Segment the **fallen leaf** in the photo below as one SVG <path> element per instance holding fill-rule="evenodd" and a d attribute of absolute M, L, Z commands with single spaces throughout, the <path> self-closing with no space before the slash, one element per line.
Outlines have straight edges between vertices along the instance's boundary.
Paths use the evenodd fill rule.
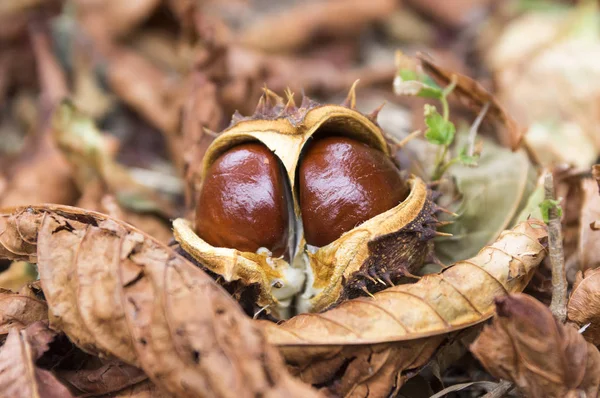
<path fill-rule="evenodd" d="M 127 168 L 116 161 L 104 135 L 100 132 L 91 118 L 83 113 L 68 101 L 63 101 L 56 109 L 53 116 L 53 133 L 58 146 L 72 166 L 78 187 L 82 194 L 78 202 L 80 207 L 109 214 L 132 224 L 164 242 L 168 242 L 172 236 L 167 220 L 175 217 L 174 207 L 169 200 L 160 196 L 154 191 L 136 182 Z"/>
<path fill-rule="evenodd" d="M 522 290 L 545 255 L 545 249 L 541 243 L 546 237 L 545 226 L 538 221 L 530 220 L 519 225 L 512 230 L 505 231 L 493 245 L 483 248 L 477 256 L 444 269 L 441 273 L 425 275 L 416 283 L 396 286 L 375 294 L 373 298 L 360 298 L 343 302 L 333 309 L 320 313 L 300 314 L 281 324 L 260 321 L 270 342 L 280 348 L 292 373 L 304 381 L 328 387 L 333 394 L 343 396 L 386 396 L 394 393 L 412 373 L 428 363 L 448 334 L 480 323 L 492 316 L 494 298 Z"/>
<path fill-rule="evenodd" d="M 238 35 L 240 42 L 245 46 L 269 52 L 284 52 L 294 50 L 321 36 L 355 36 L 367 25 L 384 18 L 396 8 L 396 2 L 388 0 L 374 0 L 367 3 L 361 0 L 353 0 L 341 2 L 328 0 L 323 2 L 299 3 L 294 7 L 280 12 L 273 12 L 262 18 L 255 18 L 251 24 L 240 31 Z"/>
<path fill-rule="evenodd" d="M 522 293 L 496 299 L 497 314 L 491 326 L 486 326 L 480 336 L 471 347 L 471 351 L 489 372 L 497 377 L 515 382 L 529 397 L 577 397 L 582 396 L 597 397 L 600 385 L 600 352 L 580 335 L 575 328 L 563 325 L 555 319 L 547 307 L 533 298 Z"/>
<path fill-rule="evenodd" d="M 12 292 L 0 289 L 0 335 L 7 335 L 11 329 L 18 330 L 23 329 L 36 322 L 48 319 L 48 308 L 46 302 L 39 299 L 22 294 Z"/>
<path fill-rule="evenodd" d="M 585 338 L 596 346 L 600 346 L 600 268 L 595 269 L 589 269 L 583 272 L 578 272 L 569 300 L 567 310 L 568 320 L 574 322 L 580 327 L 584 327 L 588 325 L 582 334 Z"/>
<path fill-rule="evenodd" d="M 27 262 L 17 261 L 12 263 L 8 269 L 0 273 L 0 289 L 7 289 L 16 292 L 28 283 L 37 280 L 37 271 L 34 265 Z"/>
<path fill-rule="evenodd" d="M 120 391 L 133 386 L 148 379 L 144 372 L 137 368 L 123 363 L 117 360 L 104 360 L 97 358 L 95 361 L 88 361 L 83 368 L 75 370 L 55 370 L 55 375 L 75 392 L 77 396 L 83 395 L 90 396 L 100 396 Z"/>
<path fill-rule="evenodd" d="M 500 144 L 514 151 L 519 148 L 523 137 L 524 131 L 510 115 L 506 112 L 504 108 L 497 99 L 477 82 L 469 77 L 455 72 L 450 71 L 436 64 L 423 54 L 418 54 L 417 58 L 421 61 L 424 71 L 440 84 L 446 87 L 456 78 L 456 85 L 451 95 L 455 95 L 473 109 L 476 114 L 480 113 L 484 106 L 488 103 L 490 104 L 485 117 L 491 117 L 496 123 L 496 132 L 498 140 Z"/>
<path fill-rule="evenodd" d="M 174 396 L 172 395 L 160 390 L 156 385 L 149 381 L 139 383 L 133 386 L 123 390 L 113 395 L 114 398 L 170 398 Z"/>
<path fill-rule="evenodd" d="M 42 287 L 49 306 L 49 317 L 52 328 L 63 331 L 78 346 L 89 353 L 119 358 L 125 362 L 143 369 L 150 379 L 160 387 L 178 396 L 231 396 L 260 394 L 278 396 L 313 396 L 315 392 L 289 375 L 277 350 L 268 343 L 258 327 L 247 318 L 235 302 L 206 274 L 170 249 L 126 223 L 101 214 L 71 207 L 48 205 L 7 209 L 0 213 L 0 257 L 27 259 L 37 263 Z"/>
<path fill-rule="evenodd" d="M 29 135 L 24 146 L 25 148 L 11 168 L 7 185 L 0 201 L 0 207 L 45 203 L 49 202 L 54 203 L 73 204 L 77 196 L 77 191 L 72 179 L 71 169 L 56 147 L 45 124 L 46 113 L 67 94 L 66 82 L 62 69 L 52 53 L 50 38 L 43 24 L 33 24 L 31 31 L 30 38 L 35 57 L 41 89 L 40 98 L 40 112 L 39 121 L 33 133 Z"/>
<path fill-rule="evenodd" d="M 12 397 L 69 398 L 73 396 L 66 387 L 60 383 L 52 373 L 36 366 L 35 362 L 48 348 L 48 344 L 54 339 L 55 333 L 51 331 L 38 322 L 23 330 L 12 329 L 9 333 L 6 341 L 0 350 L 0 390 L 3 396 Z"/>
<path fill-rule="evenodd" d="M 581 212 L 579 226 L 578 250 L 580 269 L 584 270 L 589 269 L 594 269 L 600 267 L 600 231 L 593 230 L 590 226 L 600 219 L 600 196 L 598 193 L 598 186 L 595 180 L 588 179 L 581 180 L 582 194 L 582 202 L 580 210 Z"/>
<path fill-rule="evenodd" d="M 487 44 L 483 52 L 493 75 L 498 96 L 517 120 L 525 125 L 532 125 L 526 136 L 527 145 L 547 165 L 568 161 L 586 168 L 597 158 L 594 154 L 600 151 L 600 116 L 597 105 L 600 94 L 600 67 L 596 61 L 600 55 L 600 32 L 598 21 L 598 5 L 593 1 L 574 7 L 562 7 L 550 12 L 543 10 L 531 11 L 515 17 L 494 35 L 494 42 Z"/>
<path fill-rule="evenodd" d="M 439 239 L 435 246 L 436 253 L 442 262 L 448 264 L 471 257 L 482 247 L 494 241 L 501 231 L 510 227 L 511 222 L 526 204 L 535 182 L 535 171 L 529 161 L 526 153 L 522 150 L 512 152 L 495 144 L 491 140 L 486 140 L 477 167 L 455 165 L 449 169 L 449 173 L 454 179 L 460 200 L 455 201 L 445 206 L 459 215 L 452 219 L 453 223 L 441 230 L 454 236 Z"/>

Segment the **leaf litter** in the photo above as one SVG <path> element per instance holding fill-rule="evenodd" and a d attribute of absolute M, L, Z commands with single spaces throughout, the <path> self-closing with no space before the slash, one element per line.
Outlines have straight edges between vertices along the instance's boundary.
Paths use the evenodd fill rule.
<path fill-rule="evenodd" d="M 51 0 L 0 7 L 0 207 L 0 370 L 0 396 L 304 396 L 476 396 L 481 393 L 535 396 L 598 396 L 598 292 L 596 250 L 599 226 L 597 168 L 589 170 L 600 152 L 597 133 L 600 91 L 597 86 L 598 6 L 587 1 L 574 6 L 553 2 L 541 7 L 517 0 L 493 8 L 488 1 L 453 2 L 451 6 L 427 2 L 358 1 L 303 3 L 288 0 L 270 8 L 256 1 L 202 4 L 186 0 L 143 0 L 132 6 L 109 0 L 101 10 L 92 2 Z M 453 235 L 435 238 L 435 253 L 418 275 L 346 301 L 320 313 L 301 313 L 279 323 L 256 304 L 256 286 L 228 282 L 203 268 L 172 241 L 169 218 L 194 218 L 193 209 L 202 185 L 203 154 L 237 109 L 243 115 L 251 113 L 266 85 L 275 92 L 290 90 L 328 104 L 358 79 L 362 80 L 356 101 L 389 102 L 382 125 L 401 165 L 430 183 L 439 204 L 452 213 L 441 220 L 439 230 Z M 564 266 L 569 282 L 566 325 L 555 320 L 546 306 L 553 291 L 546 230 L 541 222 L 544 197 L 542 171 L 553 171 L 564 244 Z M 393 60 L 397 49 L 407 55 L 401 71 Z M 464 348 L 479 335 L 471 347 L 476 360 Z M 407 380 L 421 385 L 417 393 Z M 540 301 L 518 293 L 525 290 Z"/>

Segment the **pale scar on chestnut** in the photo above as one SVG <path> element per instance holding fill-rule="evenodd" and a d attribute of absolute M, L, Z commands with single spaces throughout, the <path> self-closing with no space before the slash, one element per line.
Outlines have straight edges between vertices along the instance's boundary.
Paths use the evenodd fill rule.
<path fill-rule="evenodd" d="M 174 220 L 174 234 L 177 241 L 199 264 L 229 281 L 238 280 L 247 285 L 259 286 L 258 305 L 275 314 L 284 317 L 296 312 L 323 310 L 346 298 L 374 293 L 400 281 L 420 268 L 430 253 L 437 223 L 435 213 L 440 210 L 433 201 L 433 193 L 420 178 L 401 172 L 393 162 L 388 140 L 376 122 L 376 112 L 366 116 L 354 109 L 355 95 L 352 88 L 344 105 L 322 105 L 304 97 L 301 105 L 297 107 L 290 92 L 287 101 L 266 89 L 253 116 L 234 115 L 231 126 L 216 137 L 203 158 L 201 193 L 197 204 L 195 224 L 182 219 Z"/>

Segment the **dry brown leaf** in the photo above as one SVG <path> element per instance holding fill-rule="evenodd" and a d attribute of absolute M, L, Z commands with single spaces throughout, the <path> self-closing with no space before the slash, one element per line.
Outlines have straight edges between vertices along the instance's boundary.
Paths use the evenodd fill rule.
<path fill-rule="evenodd" d="M 52 203 L 73 204 L 77 196 L 77 191 L 72 179 L 70 167 L 57 149 L 44 124 L 45 114 L 55 103 L 63 98 L 67 93 L 65 78 L 59 64 L 52 53 L 49 34 L 40 26 L 36 25 L 31 31 L 31 41 L 36 60 L 39 78 L 42 91 L 40 98 L 40 115 L 38 119 L 42 121 L 35 127 L 36 133 L 29 136 L 22 154 L 12 167 L 4 194 L 0 199 L 0 207 L 51 202 Z"/>
<path fill-rule="evenodd" d="M 474 112 L 479 113 L 488 102 L 490 105 L 486 115 L 492 118 L 496 123 L 496 131 L 499 142 L 505 147 L 515 150 L 519 147 L 523 138 L 524 131 L 510 115 L 506 112 L 504 108 L 493 95 L 486 90 L 481 84 L 467 76 L 448 70 L 436 64 L 424 54 L 418 54 L 417 58 L 421 61 L 424 71 L 439 83 L 445 86 L 451 83 L 453 79 L 456 79 L 456 86 L 452 92 L 456 96 L 467 104 Z"/>
<path fill-rule="evenodd" d="M 172 76 L 153 65 L 146 59 L 134 52 L 125 48 L 114 48 L 106 56 L 107 67 L 106 71 L 109 86 L 119 98 L 138 112 L 149 122 L 165 134 L 175 134 L 178 128 L 179 112 L 181 104 L 182 84 L 181 79 L 177 76 Z"/>
<path fill-rule="evenodd" d="M 492 2 L 489 0 L 459 0 L 447 1 L 425 0 L 410 0 L 406 3 L 443 24 L 456 29 L 464 27 L 470 22 L 484 14 L 486 7 Z"/>
<path fill-rule="evenodd" d="M 600 97 L 600 64 L 596 61 L 600 55 L 600 46 L 597 17 L 599 8 L 596 1 L 580 3 L 575 7 L 557 7 L 551 12 L 540 9 L 518 14 L 507 23 L 503 23 L 500 31 L 492 32 L 493 40 L 481 48 L 493 76 L 498 97 L 519 123 L 531 126 L 526 135 L 526 143 L 542 164 L 550 166 L 565 163 L 574 164 L 580 167 L 589 167 L 595 160 L 600 149 L 600 112 L 597 104 Z"/>
<path fill-rule="evenodd" d="M 598 185 L 598 189 L 600 194 L 600 164 L 596 164 L 592 166 L 592 174 L 594 178 L 594 179 Z"/>
<path fill-rule="evenodd" d="M 377 0 L 366 2 L 359 0 L 342 1 L 329 0 L 321 2 L 300 3 L 295 7 L 260 18 L 244 29 L 238 35 L 240 42 L 245 46 L 269 52 L 283 52 L 297 49 L 308 43 L 318 35 L 337 36 L 356 36 L 368 24 L 384 18 L 396 8 L 396 2 L 388 0 Z"/>
<path fill-rule="evenodd" d="M 0 289 L 6 289 L 15 292 L 19 291 L 24 286 L 28 283 L 37 280 L 37 272 L 34 266 L 27 262 L 17 261 L 12 263 L 8 269 L 0 273 Z"/>
<path fill-rule="evenodd" d="M 0 213 L 0 258 L 28 259 L 38 264 L 42 287 L 49 306 L 49 316 L 52 327 L 62 331 L 81 348 L 91 353 L 115 357 L 143 369 L 153 382 L 173 394 L 184 397 L 203 396 L 230 397 L 264 394 L 270 396 L 313 396 L 314 391 L 291 377 L 285 370 L 281 357 L 275 348 L 268 344 L 262 333 L 243 313 L 237 305 L 209 276 L 167 247 L 129 225 L 101 214 L 70 207 L 49 205 L 8 209 Z"/>
<path fill-rule="evenodd" d="M 36 322 L 48 319 L 48 308 L 46 302 L 24 294 L 15 293 L 4 290 L 0 290 L 0 335 L 7 335 L 11 329 L 23 329 Z"/>
<path fill-rule="evenodd" d="M 580 269 L 584 270 L 589 269 L 594 269 L 600 267 L 600 231 L 595 230 L 590 226 L 600 219 L 600 196 L 598 192 L 598 186 L 596 181 L 589 179 L 585 179 L 581 181 L 582 195 L 582 201 L 580 209 L 581 213 L 579 221 L 579 229 L 578 250 Z"/>
<path fill-rule="evenodd" d="M 28 397 L 51 398 L 68 398 L 72 396 L 68 389 L 58 381 L 52 373 L 46 370 L 36 367 L 35 362 L 48 348 L 48 344 L 54 339 L 55 333 L 51 331 L 42 323 L 38 322 L 23 330 L 12 329 L 9 334 L 5 343 L 0 350 L 0 394 L 4 397 Z"/>
<path fill-rule="evenodd" d="M 145 381 L 147 377 L 144 372 L 137 368 L 123 363 L 117 360 L 102 360 L 98 358 L 85 364 L 84 368 L 75 370 L 55 370 L 55 373 L 59 379 L 69 386 L 71 390 L 75 392 L 77 396 L 83 395 L 90 396 L 101 396 L 123 390 Z"/>
<path fill-rule="evenodd" d="M 53 115 L 53 133 L 58 146 L 72 166 L 79 189 L 82 194 L 77 206 L 101 212 L 123 220 L 132 224 L 165 243 L 172 238 L 170 227 L 166 220 L 175 217 L 174 205 L 151 189 L 136 182 L 126 167 L 116 161 L 105 135 L 100 132 L 91 118 L 84 114 L 71 103 L 64 100 L 56 109 Z"/>
<path fill-rule="evenodd" d="M 186 208 L 194 209 L 197 202 L 200 189 L 203 156 L 215 137 L 210 131 L 217 130 L 223 117 L 217 94 L 217 86 L 208 80 L 207 76 L 200 72 L 194 72 L 190 77 L 190 88 L 182 112 L 182 137 L 177 137 L 177 142 L 173 144 L 183 156 L 177 158 L 184 163 L 179 169 L 185 170 L 185 194 Z"/>
<path fill-rule="evenodd" d="M 169 398 L 173 397 L 172 395 L 160 390 L 156 385 L 149 381 L 139 383 L 133 386 L 123 390 L 113 395 L 114 398 Z"/>
<path fill-rule="evenodd" d="M 567 314 L 569 321 L 575 322 L 579 327 L 587 327 L 582 334 L 585 338 L 596 346 L 600 346 L 600 268 L 578 272 L 569 300 L 567 310 Z"/>
<path fill-rule="evenodd" d="M 600 385 L 600 352 L 580 335 L 576 329 L 559 323 L 546 306 L 533 298 L 522 293 L 498 298 L 496 304 L 498 314 L 491 326 L 487 326 L 470 349 L 488 371 L 497 377 L 512 381 L 525 391 L 527 396 L 535 398 L 597 396 Z"/>
<path fill-rule="evenodd" d="M 75 2 L 77 13 L 77 18 L 82 27 L 94 40 L 96 45 L 102 47 L 110 45 L 110 42 L 129 33 L 150 16 L 160 3 L 160 0 L 144 0 L 128 1 L 124 2 L 119 0 L 76 0 Z"/>
<path fill-rule="evenodd" d="M 319 314 L 301 314 L 279 325 L 262 322 L 269 341 L 278 346 L 283 353 L 293 373 L 306 382 L 328 386 L 335 394 L 346 396 L 384 396 L 399 388 L 409 376 L 407 371 L 419 369 L 429 361 L 448 334 L 477 324 L 493 316 L 493 298 L 511 293 L 522 291 L 545 254 L 544 246 L 540 242 L 546 238 L 546 229 L 540 221 L 530 220 L 517 226 L 512 230 L 504 231 L 495 243 L 482 249 L 478 255 L 468 260 L 456 263 L 439 274 L 426 275 L 414 284 L 396 286 L 375 294 L 373 298 L 360 298 L 344 302 L 335 308 Z"/>

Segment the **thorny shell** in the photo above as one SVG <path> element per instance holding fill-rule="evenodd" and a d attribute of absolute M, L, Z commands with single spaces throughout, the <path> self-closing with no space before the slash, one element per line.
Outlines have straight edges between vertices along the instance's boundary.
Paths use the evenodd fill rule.
<path fill-rule="evenodd" d="M 430 239 L 436 235 L 435 226 L 438 221 L 434 214 L 438 209 L 432 199 L 432 193 L 424 182 L 416 176 L 406 178 L 410 189 L 408 197 L 396 206 L 350 230 L 328 245 L 318 248 L 307 245 L 303 237 L 300 209 L 297 192 L 297 171 L 305 144 L 318 132 L 335 130 L 337 134 L 360 141 L 390 156 L 390 150 L 385 135 L 376 123 L 377 110 L 368 117 L 355 110 L 355 84 L 343 105 L 322 105 L 304 97 L 300 107 L 295 106 L 292 92 L 287 92 L 288 101 L 284 104 L 283 99 L 266 88 L 254 114 L 250 118 L 235 114 L 229 127 L 215 139 L 204 156 L 203 174 L 219 156 L 236 145 L 247 142 L 261 142 L 279 158 L 286 172 L 291 191 L 296 222 L 291 235 L 289 262 L 281 258 L 275 258 L 264 252 L 241 252 L 231 248 L 213 247 L 195 234 L 192 222 L 179 218 L 173 222 L 174 235 L 180 246 L 201 264 L 227 281 L 241 280 L 245 285 L 258 284 L 260 288 L 257 304 L 278 316 L 289 316 L 289 307 L 295 298 L 298 312 L 321 311 L 342 299 L 356 297 L 383 289 L 419 268 L 431 250 Z"/>

